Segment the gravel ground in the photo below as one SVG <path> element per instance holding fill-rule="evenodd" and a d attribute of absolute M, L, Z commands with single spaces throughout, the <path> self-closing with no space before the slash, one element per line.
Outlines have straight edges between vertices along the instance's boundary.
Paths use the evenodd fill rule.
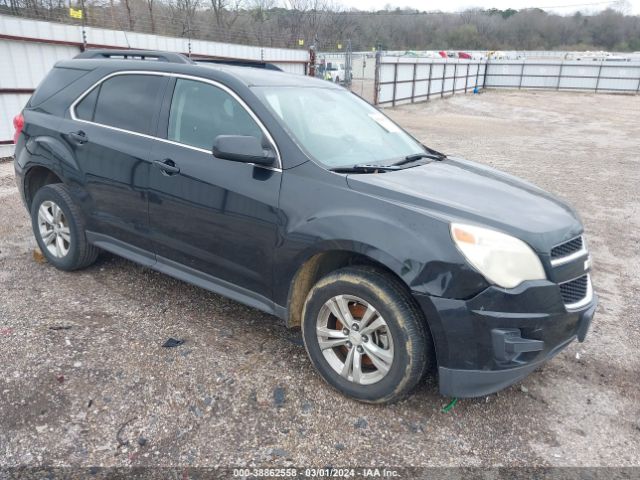
<path fill-rule="evenodd" d="M 423 385 L 408 399 L 391 406 L 366 406 L 345 398 L 326 385 L 312 369 L 296 332 L 287 331 L 277 319 L 106 253 L 88 270 L 66 274 L 34 259 L 31 225 L 15 188 L 11 163 L 0 164 L 0 399 L 0 466 L 30 465 L 177 466 L 253 465 L 536 466 L 640 466 L 639 306 L 640 157 L 640 96 L 515 92 L 490 92 L 388 110 L 395 119 L 432 147 L 486 163 L 525 178 L 565 198 L 581 212 L 594 261 L 593 281 L 601 300 L 592 330 L 583 344 L 576 343 L 519 384 L 491 396 L 460 401 L 448 414 L 440 411 L 450 400 L 439 396 L 434 380 Z M 186 340 L 182 346 L 169 349 L 161 346 L 169 336 Z"/>

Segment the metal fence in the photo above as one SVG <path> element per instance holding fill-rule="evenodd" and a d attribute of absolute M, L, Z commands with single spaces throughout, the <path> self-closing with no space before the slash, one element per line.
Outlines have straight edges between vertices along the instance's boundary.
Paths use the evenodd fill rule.
<path fill-rule="evenodd" d="M 427 101 L 434 97 L 442 97 L 459 93 L 466 93 L 484 87 L 486 62 L 480 61 L 457 59 L 437 59 L 392 57 L 377 55 L 374 84 L 374 103 L 383 106 L 394 106 L 402 104 Z"/>
<path fill-rule="evenodd" d="M 600 92 L 640 94 L 640 63 L 620 61 L 581 61 L 487 60 L 436 59 L 422 58 L 398 57 L 378 55 L 376 59 L 374 90 L 374 103 L 381 106 L 393 106 L 430 100 L 434 97 L 442 97 L 484 88 L 574 90 Z"/>
<path fill-rule="evenodd" d="M 486 88 L 514 88 L 535 89 L 582 90 L 598 92 L 615 92 L 638 93 L 640 89 L 640 63 L 633 62 L 607 61 L 590 62 L 578 61 L 505 61 L 489 61 L 487 67 Z"/>

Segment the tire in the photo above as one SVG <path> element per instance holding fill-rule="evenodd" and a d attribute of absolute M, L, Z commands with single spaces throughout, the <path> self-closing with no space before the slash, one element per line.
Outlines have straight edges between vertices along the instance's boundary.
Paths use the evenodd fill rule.
<path fill-rule="evenodd" d="M 39 247 L 49 263 L 61 270 L 70 271 L 84 268 L 95 262 L 99 252 L 98 248 L 89 244 L 86 238 L 84 217 L 81 211 L 72 198 L 67 187 L 62 184 L 50 184 L 39 189 L 34 197 L 31 208 L 32 227 Z M 53 241 L 50 240 L 52 235 L 56 237 Z"/>
<path fill-rule="evenodd" d="M 321 279 L 309 292 L 303 310 L 302 331 L 305 347 L 313 365 L 325 381 L 344 394 L 367 403 L 391 403 L 404 397 L 412 391 L 433 365 L 433 343 L 424 318 L 406 288 L 394 277 L 373 267 L 359 266 L 340 269 Z M 341 312 L 341 305 L 357 324 L 350 329 L 342 323 L 350 321 Z M 369 321 L 365 318 L 369 308 L 375 310 Z M 352 366 L 345 373 L 345 366 L 351 361 Z M 368 330 L 376 325 L 378 329 L 374 331 Z"/>

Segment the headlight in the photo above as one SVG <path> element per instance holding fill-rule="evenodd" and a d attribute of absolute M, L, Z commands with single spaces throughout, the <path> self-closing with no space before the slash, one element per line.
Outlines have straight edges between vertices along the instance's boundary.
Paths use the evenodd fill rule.
<path fill-rule="evenodd" d="M 451 235 L 455 243 L 469 263 L 479 271 L 489 281 L 501 287 L 512 288 L 527 280 L 545 279 L 546 275 L 538 257 L 528 245 L 519 239 L 497 231 L 476 226 L 451 223 Z"/>

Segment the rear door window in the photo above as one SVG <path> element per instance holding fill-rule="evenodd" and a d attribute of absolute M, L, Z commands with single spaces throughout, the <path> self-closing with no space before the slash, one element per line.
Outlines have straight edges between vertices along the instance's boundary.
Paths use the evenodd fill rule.
<path fill-rule="evenodd" d="M 156 75 L 125 74 L 115 76 L 104 81 L 77 104 L 75 111 L 76 117 L 103 125 L 114 127 L 134 132 L 151 135 L 155 133 L 155 123 L 157 118 L 166 77 Z"/>
<path fill-rule="evenodd" d="M 240 135 L 253 136 L 262 141 L 263 135 L 260 128 L 247 111 L 234 97 L 224 90 L 207 83 L 179 78 L 176 82 L 169 115 L 168 136 L 169 140 L 211 151 L 215 138 L 219 135 Z"/>

